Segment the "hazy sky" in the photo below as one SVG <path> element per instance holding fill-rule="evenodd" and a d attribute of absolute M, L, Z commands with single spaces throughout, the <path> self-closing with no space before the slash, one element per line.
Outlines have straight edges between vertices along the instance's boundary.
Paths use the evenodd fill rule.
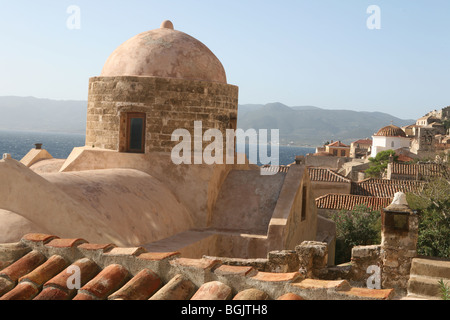
<path fill-rule="evenodd" d="M 211 0 L 129 0 L 125 1 L 101 0 L 88 1 L 40 0 L 0 0 L 1 49 L 0 54 L 0 96 L 10 95 L 69 100 L 87 100 L 88 78 L 99 75 L 106 59 L 119 45 L 138 33 L 157 28 L 163 20 L 170 19 L 175 28 L 197 38 L 209 47 L 223 63 L 229 83 L 240 87 L 240 104 L 279 102 L 292 106 L 312 105 L 325 108 L 386 112 L 402 118 L 418 118 L 430 110 L 442 108 L 450 104 L 450 1 L 446 0 L 371 0 L 294 0 L 290 1 L 240 0 L 215 1 Z M 67 10 L 72 4 L 80 9 L 79 29 L 69 29 L 66 22 L 76 22 Z M 379 6 L 379 16 L 366 12 L 370 5 Z M 368 29 L 368 25 L 379 25 L 382 29 Z"/>

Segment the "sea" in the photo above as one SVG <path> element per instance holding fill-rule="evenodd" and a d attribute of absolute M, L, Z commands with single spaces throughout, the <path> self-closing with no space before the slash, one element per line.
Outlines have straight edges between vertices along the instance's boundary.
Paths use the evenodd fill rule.
<path fill-rule="evenodd" d="M 41 143 L 43 149 L 46 149 L 54 158 L 61 159 L 66 159 L 75 147 L 85 146 L 85 134 L 66 133 L 44 132 L 14 131 L 0 131 L 0 156 L 5 153 L 9 153 L 13 159 L 20 160 L 32 149 L 35 148 L 35 143 Z M 315 152 L 315 148 L 308 147 L 286 146 L 268 146 L 266 155 L 270 161 L 273 154 L 271 150 L 275 147 L 279 147 L 279 165 L 287 165 L 295 161 L 295 156 L 304 155 Z M 250 150 L 257 150 L 258 154 L 259 149 L 250 148 L 250 146 L 246 144 L 246 153 L 248 158 Z M 258 166 L 262 164 L 258 156 L 257 162 Z"/>

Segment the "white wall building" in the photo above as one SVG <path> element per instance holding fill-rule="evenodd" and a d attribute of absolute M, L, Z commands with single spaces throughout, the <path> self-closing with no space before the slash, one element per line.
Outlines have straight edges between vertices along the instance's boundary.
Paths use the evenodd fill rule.
<path fill-rule="evenodd" d="M 400 128 L 394 125 L 390 125 L 380 129 L 377 133 L 372 136 L 372 144 L 371 157 L 375 157 L 379 152 L 387 150 L 394 150 L 402 148 L 410 148 L 411 139 L 407 137 L 404 131 Z"/>

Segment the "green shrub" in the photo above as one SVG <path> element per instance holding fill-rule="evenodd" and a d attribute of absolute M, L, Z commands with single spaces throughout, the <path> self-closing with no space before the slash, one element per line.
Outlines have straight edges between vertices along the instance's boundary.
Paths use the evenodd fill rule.
<path fill-rule="evenodd" d="M 417 194 L 408 194 L 407 199 L 411 209 L 416 210 L 419 215 L 419 231 L 417 247 L 418 254 L 421 255 L 446 258 L 450 258 L 450 185 L 448 180 L 443 178 L 438 178 L 430 181 L 421 193 Z"/>
<path fill-rule="evenodd" d="M 445 300 L 450 300 L 450 288 L 448 284 L 444 283 L 443 279 L 440 279 L 438 282 L 439 287 L 442 299 Z"/>
<path fill-rule="evenodd" d="M 395 151 L 391 150 L 386 150 L 378 153 L 375 157 L 370 157 L 369 159 L 370 163 L 370 167 L 364 172 L 370 177 L 375 178 L 381 178 L 386 170 L 389 160 L 391 156 L 393 157 L 393 161 L 396 162 L 398 161 L 398 155 L 395 154 Z"/>
<path fill-rule="evenodd" d="M 352 247 L 360 245 L 369 245 L 381 243 L 381 216 L 380 212 L 364 205 L 360 205 L 355 207 L 352 211 L 346 211 L 344 210 L 331 216 L 331 218 L 336 224 L 336 244 L 335 263 L 338 264 L 344 263 L 350 261 Z"/>

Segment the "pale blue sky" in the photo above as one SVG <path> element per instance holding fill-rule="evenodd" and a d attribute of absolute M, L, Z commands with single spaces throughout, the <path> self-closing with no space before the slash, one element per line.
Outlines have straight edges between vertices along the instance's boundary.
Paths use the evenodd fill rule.
<path fill-rule="evenodd" d="M 163 20 L 168 19 L 174 23 L 175 29 L 188 33 L 206 44 L 224 64 L 229 83 L 240 86 L 240 104 L 279 102 L 292 106 L 311 105 L 325 108 L 386 112 L 402 118 L 418 118 L 430 110 L 450 106 L 450 0 L 392 0 L 386 1 L 338 0 L 229 0 L 225 1 L 201 0 L 130 0 L 126 1 L 100 0 L 34 0 L 0 0 L 1 49 L 0 54 L 0 95 L 34 96 L 39 98 L 87 100 L 88 78 L 99 75 L 106 59 L 117 46 L 138 33 L 157 28 Z M 365 24 L 370 15 L 366 11 L 369 5 L 378 5 L 381 10 L 381 30 L 369 30 Z M 77 5 L 81 11 L 81 30 L 70 30 L 65 26 L 69 15 L 66 11 L 70 5 Z"/>

